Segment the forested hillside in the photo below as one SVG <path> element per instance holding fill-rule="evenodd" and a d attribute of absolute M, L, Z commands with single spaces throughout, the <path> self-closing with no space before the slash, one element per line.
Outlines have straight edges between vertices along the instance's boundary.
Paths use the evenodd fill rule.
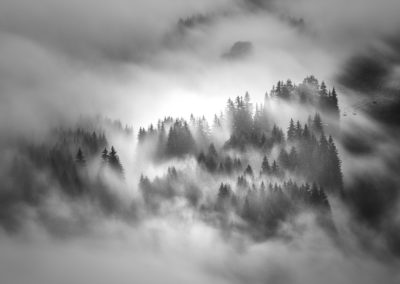
<path fill-rule="evenodd" d="M 196 211 L 202 219 L 224 229 L 244 231 L 255 238 L 273 237 L 282 222 L 289 221 L 302 211 L 315 212 L 320 226 L 330 230 L 334 230 L 329 197 L 342 198 L 344 192 L 340 157 L 333 137 L 329 131 L 336 132 L 339 115 L 338 99 L 335 89 L 328 90 L 324 82 L 319 83 L 315 77 L 309 76 L 300 85 L 294 85 L 289 79 L 285 82 L 279 81 L 265 97 L 264 102 L 254 104 L 248 93 L 228 100 L 224 111 L 214 117 L 210 124 L 204 116 L 196 118 L 192 114 L 189 119 L 167 117 L 146 128 L 139 127 L 136 143 L 130 127 L 123 127 L 120 122 L 102 118 L 90 119 L 80 119 L 76 126 L 67 129 L 62 127 L 52 130 L 49 139 L 41 144 L 22 142 L 16 144 L 18 155 L 10 163 L 8 174 L 14 177 L 14 183 L 6 185 L 1 195 L 0 223 L 9 230 L 18 230 L 19 220 L 15 216 L 20 216 L 21 204 L 40 208 L 42 202 L 56 191 L 70 199 L 85 200 L 107 214 L 119 216 L 127 220 L 134 220 L 137 214 L 153 215 L 164 214 L 166 205 L 182 201 Z M 116 134 L 136 144 L 136 152 L 144 154 L 135 163 L 148 162 L 154 165 L 167 165 L 165 174 L 149 177 L 139 163 L 140 177 L 132 185 L 128 183 L 135 174 L 124 169 L 124 161 L 128 162 L 133 157 L 119 155 L 119 150 L 109 142 Z M 295 114 L 283 125 L 278 123 L 272 112 L 273 103 L 280 101 L 285 104 L 291 101 L 307 109 L 308 117 L 301 121 Z M 128 204 L 120 194 L 121 189 L 129 191 L 133 187 L 138 187 L 139 196 Z M 43 175 L 32 174 L 32 167 Z M 324 123 L 325 117 L 332 125 Z M 44 214 L 44 218 L 55 218 Z M 181 166 L 189 163 L 190 167 Z"/>

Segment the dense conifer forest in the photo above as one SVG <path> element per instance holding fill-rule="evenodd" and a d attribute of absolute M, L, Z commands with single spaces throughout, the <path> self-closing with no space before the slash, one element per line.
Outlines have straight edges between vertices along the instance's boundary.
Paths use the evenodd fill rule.
<path fill-rule="evenodd" d="M 339 130 L 324 122 L 324 118 L 337 124 L 340 114 L 335 88 L 328 89 L 324 82 L 319 83 L 315 76 L 309 76 L 299 85 L 293 84 L 291 80 L 279 81 L 265 97 L 264 102 L 253 104 L 249 93 L 227 100 L 226 108 L 209 123 L 205 117 L 195 117 L 191 115 L 189 119 L 166 117 L 147 127 L 138 129 L 136 151 L 145 154 L 141 157 L 156 165 L 168 165 L 165 173 L 150 177 L 143 171 L 136 183 L 140 197 L 127 206 L 115 192 L 117 187 L 128 190 L 126 178 L 133 174 L 124 169 L 124 161 L 131 158 L 119 155 L 119 149 L 110 143 L 107 135 L 121 135 L 136 142 L 132 127 L 123 127 L 121 122 L 98 117 L 94 119 L 80 119 L 75 127 L 54 129 L 51 133 L 51 139 L 40 144 L 30 143 L 18 143 L 19 155 L 12 161 L 9 171 L 17 184 L 9 185 L 11 189 L 1 192 L 0 222 L 3 226 L 11 230 L 18 229 L 18 220 L 9 216 L 14 211 L 18 211 L 22 202 L 34 207 L 38 205 L 56 189 L 68 198 L 88 200 L 105 213 L 135 219 L 138 213 L 154 215 L 164 214 L 165 205 L 182 200 L 198 212 L 202 219 L 224 229 L 243 231 L 257 239 L 274 236 L 281 223 L 289 221 L 302 211 L 314 212 L 320 225 L 327 230 L 334 231 L 334 223 L 331 216 L 330 198 L 343 198 L 344 190 L 340 156 L 332 134 Z M 297 117 L 290 118 L 285 125 L 279 125 L 271 112 L 271 102 L 286 102 L 290 100 L 309 109 L 307 118 L 302 120 Z M 31 174 L 31 167 L 45 173 L 45 178 Z M 191 161 L 191 169 L 180 166 Z"/>
<path fill-rule="evenodd" d="M 0 0 L 0 284 L 206 284 L 400 284 L 400 0 L 173 0 L 112 0 Z"/>

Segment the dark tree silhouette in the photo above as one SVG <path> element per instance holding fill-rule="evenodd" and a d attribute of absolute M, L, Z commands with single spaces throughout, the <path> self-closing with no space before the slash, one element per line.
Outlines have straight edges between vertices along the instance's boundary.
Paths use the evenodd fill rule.
<path fill-rule="evenodd" d="M 81 166 L 85 166 L 86 162 L 86 161 L 82 152 L 81 148 L 79 148 L 77 153 L 76 156 L 76 163 Z"/>
<path fill-rule="evenodd" d="M 108 160 L 108 162 L 111 168 L 112 169 L 117 173 L 122 176 L 123 176 L 123 168 L 116 151 L 112 145 L 109 155 Z"/>
<path fill-rule="evenodd" d="M 176 120 L 172 127 L 170 128 L 167 141 L 166 150 L 168 156 L 177 157 L 181 157 L 187 154 L 194 154 L 196 149 L 194 139 L 189 129 L 187 122 L 183 120 Z"/>
<path fill-rule="evenodd" d="M 250 165 L 249 164 L 246 168 L 244 174 L 245 172 L 245 176 L 246 175 L 253 177 L 253 171 Z"/>
<path fill-rule="evenodd" d="M 287 132 L 287 140 L 291 142 L 293 142 L 296 136 L 296 131 L 293 119 L 291 119 L 289 125 Z"/>
<path fill-rule="evenodd" d="M 261 174 L 262 174 L 266 175 L 270 173 L 271 170 L 267 156 L 264 156 L 261 167 Z"/>
<path fill-rule="evenodd" d="M 320 116 L 319 113 L 316 113 L 314 116 L 312 123 L 312 128 L 314 132 L 318 133 L 322 133 L 323 129 L 322 121 Z"/>
<path fill-rule="evenodd" d="M 281 149 L 278 159 L 280 166 L 284 169 L 289 169 L 290 167 L 290 163 L 289 156 L 286 150 L 284 149 L 285 148 Z"/>
<path fill-rule="evenodd" d="M 102 156 L 101 156 L 103 163 L 107 163 L 109 158 L 108 152 L 107 148 L 103 148 L 105 149 L 102 151 Z"/>
<path fill-rule="evenodd" d="M 271 174 L 276 175 L 274 176 L 279 176 L 280 174 L 280 170 L 276 161 L 277 160 L 274 160 L 271 168 Z"/>

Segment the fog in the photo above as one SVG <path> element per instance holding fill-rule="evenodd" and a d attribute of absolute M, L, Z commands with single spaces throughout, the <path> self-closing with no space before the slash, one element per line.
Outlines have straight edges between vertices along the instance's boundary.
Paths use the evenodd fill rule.
<path fill-rule="evenodd" d="M 127 227 L 117 221 L 101 223 L 100 229 L 93 235 L 63 240 L 54 239 L 42 234 L 39 228 L 32 228 L 22 237 L 13 238 L 3 235 L 1 244 L 2 254 L 0 261 L 2 280 L 8 283 L 83 283 L 87 282 L 106 283 L 113 281 L 119 283 L 129 283 L 133 280 L 139 283 L 169 283 L 184 282 L 203 283 L 209 281 L 216 283 L 318 283 L 322 281 L 330 283 L 374 283 L 381 281 L 388 283 L 398 283 L 399 279 L 398 266 L 390 261 L 381 261 L 370 257 L 359 248 L 352 246 L 342 251 L 322 232 L 315 227 L 310 216 L 299 216 L 298 225 L 305 226 L 309 233 L 297 235 L 293 228 L 284 228 L 296 237 L 291 243 L 277 239 L 262 243 L 255 243 L 241 236 L 235 236 L 228 241 L 220 236 L 213 228 L 194 220 L 190 214 L 182 214 L 181 218 L 166 218 L 151 220 L 137 228 Z M 27 245 L 26 238 L 30 240 Z"/>
<path fill-rule="evenodd" d="M 2 115 L 14 119 L 2 119 L 2 124 L 15 123 L 37 127 L 56 115 L 67 119 L 81 113 L 100 112 L 115 118 L 120 118 L 137 127 L 155 120 L 172 112 L 187 116 L 191 105 L 201 105 L 198 115 L 210 115 L 219 110 L 227 95 L 242 94 L 246 91 L 261 99 L 265 92 L 279 79 L 286 78 L 299 81 L 309 74 L 315 74 L 327 81 L 332 80 L 342 60 L 374 44 L 380 45 L 383 36 L 395 34 L 398 25 L 395 0 L 377 4 L 372 1 L 367 5 L 362 5 L 356 1 L 346 4 L 326 0 L 323 5 L 317 1 L 307 1 L 294 5 L 289 1 L 269 1 L 268 9 L 250 9 L 240 1 L 173 1 L 167 5 L 154 1 L 145 3 L 124 1 L 98 3 L 91 1 L 82 2 L 78 1 L 44 1 L 33 4 L 28 2 L 1 1 L 1 61 Z M 254 48 L 252 56 L 235 62 L 227 62 L 220 57 L 237 41 L 250 41 Z M 179 18 L 185 19 L 197 14 L 203 14 L 210 18 L 210 22 L 197 24 L 183 31 L 177 27 Z M 304 27 L 300 29 L 289 22 L 291 18 L 304 20 Z M 26 107 L 17 113 L 25 115 L 20 118 L 11 110 Z M 152 106 L 151 115 L 147 109 L 150 102 Z M 360 5 L 363 10 L 353 14 Z M 204 103 L 204 98 L 211 101 L 208 105 Z M 20 101 L 30 101 L 21 105 Z"/>
<path fill-rule="evenodd" d="M 0 0 L 0 229 L 0 282 L 9 283 L 206 283 L 398 283 L 400 262 L 399 137 L 400 45 L 398 39 L 400 5 L 398 1 L 345 0 L 233 0 L 113 1 Z M 302 208 L 269 229 L 247 220 L 243 213 L 249 194 L 242 192 L 236 177 L 244 176 L 250 191 L 264 182 L 279 185 L 292 180 L 300 185 L 308 181 L 300 173 L 284 172 L 283 176 L 257 176 L 265 154 L 271 162 L 280 159 L 281 144 L 273 145 L 267 150 L 253 146 L 244 150 L 229 146 L 233 121 L 227 114 L 227 99 L 250 94 L 252 107 L 267 109 L 269 117 L 286 135 L 290 118 L 305 125 L 319 107 L 274 99 L 273 94 L 278 81 L 290 79 L 298 87 L 308 75 L 313 75 L 338 92 L 339 119 L 327 112 L 321 114 L 327 137 L 332 135 L 337 147 L 344 184 L 343 196 L 327 189 L 330 212 Z M 174 156 L 161 149 L 160 119 L 167 117 L 189 120 L 192 114 L 196 119 L 189 127 L 197 148 L 190 155 Z M 106 143 L 96 141 L 94 155 L 87 154 L 90 148 L 81 146 L 86 158 L 84 173 L 65 174 L 65 170 L 48 167 L 54 157 L 65 160 L 67 170 L 76 168 L 74 155 L 69 160 L 57 151 L 75 155 L 79 144 L 87 138 L 85 133 L 105 134 Z M 230 174 L 214 173 L 200 162 L 200 153 L 208 154 L 210 141 L 214 143 L 220 163 L 226 157 L 242 159 L 243 167 Z M 115 146 L 123 168 L 122 177 L 105 166 L 100 151 Z M 230 184 L 229 191 L 236 199 L 230 205 L 218 204 L 220 183 Z M 78 184 L 77 188 L 85 192 L 69 193 L 64 178 Z M 205 139 L 198 129 L 204 116 L 208 123 Z M 140 143 L 140 127 L 146 128 L 151 137 Z M 166 137 L 170 135 L 175 121 L 165 121 Z M 254 177 L 248 177 L 243 171 L 248 164 L 254 171 Z M 214 128 L 214 114 L 221 118 L 222 128 Z M 158 130 L 157 139 L 150 135 L 150 123 Z M 46 158 L 38 159 L 36 153 L 46 153 Z M 74 178 L 84 180 L 80 185 Z"/>

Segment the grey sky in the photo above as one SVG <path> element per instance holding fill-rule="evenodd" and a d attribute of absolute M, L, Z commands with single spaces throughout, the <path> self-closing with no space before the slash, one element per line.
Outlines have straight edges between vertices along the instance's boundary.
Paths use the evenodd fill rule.
<path fill-rule="evenodd" d="M 328 83 L 329 88 L 336 84 L 344 111 L 353 111 L 354 98 L 349 96 L 364 90 L 359 86 L 359 78 L 368 73 L 390 91 L 400 89 L 400 27 L 400 0 L 169 0 L 109 0 L 0 0 L 0 140 L 22 134 L 31 137 L 63 122 L 75 121 L 80 115 L 94 115 L 100 113 L 138 128 L 165 116 L 213 115 L 224 109 L 227 98 L 242 95 L 247 91 L 258 103 L 277 81 L 291 78 L 296 84 L 311 73 Z M 326 283 L 345 283 L 349 278 L 354 283 L 397 283 L 399 276 L 396 265 L 386 265 L 375 259 L 364 259 L 364 250 L 346 229 L 350 228 L 381 246 L 381 238 L 374 239 L 366 228 L 359 229 L 340 207 L 334 218 L 339 218 L 341 233 L 353 254 L 347 257 L 316 227 L 310 216 L 300 216 L 294 227 L 284 227 L 288 236 L 298 238 L 289 248 L 285 242 L 274 241 L 257 244 L 242 236 L 232 236 L 233 243 L 227 243 L 213 228 L 193 219 L 193 212 L 178 207 L 179 217 L 144 220 L 140 227 L 133 227 L 112 218 L 104 220 L 84 204 L 63 201 L 50 196 L 40 214 L 75 220 L 79 225 L 81 214 L 97 225 L 98 230 L 87 236 L 76 236 L 62 240 L 50 238 L 36 222 L 16 238 L 0 232 L 0 269 L 1 279 L 13 283 L 55 283 L 62 276 L 60 283 L 69 283 L 77 278 L 98 283 L 109 283 L 118 277 L 128 282 L 135 277 L 145 283 L 159 283 L 162 276 L 164 283 L 206 283 L 321 283 L 321 273 Z M 379 152 L 399 154 L 397 143 L 385 130 L 365 117 L 358 116 L 354 124 L 342 117 L 343 133 L 354 133 L 354 128 L 361 129 L 374 152 L 358 156 L 337 144 L 342 154 L 347 181 L 369 173 L 380 174 L 382 179 L 397 179 L 394 157 Z M 252 51 L 233 60 L 225 56 L 237 42 L 246 42 Z M 116 146 L 121 156 L 132 158 L 133 143 L 124 141 L 119 144 L 116 138 Z M 139 160 L 125 161 L 126 170 L 143 170 L 145 162 Z M 297 228 L 309 228 L 311 232 L 298 237 Z M 291 110 L 281 109 L 276 112 L 280 115 L 290 115 Z M 187 19 L 189 24 L 178 26 L 179 19 Z M 287 121 L 286 116 L 275 119 Z M 137 184 L 136 176 L 130 182 Z M 43 273 L 49 267 L 49 274 Z"/>
<path fill-rule="evenodd" d="M 290 1 L 249 1 L 250 5 L 238 0 L 200 1 L 137 1 L 48 1 L 15 1 L 1 0 L 0 5 L 0 74 L 1 128 L 10 130 L 10 123 L 17 129 L 25 127 L 34 127 L 54 118 L 67 119 L 82 114 L 101 112 L 112 117 L 119 117 L 128 123 L 136 126 L 153 121 L 172 110 L 175 114 L 187 116 L 195 104 L 199 115 L 203 112 L 209 115 L 222 109 L 227 97 L 241 94 L 248 90 L 256 99 L 260 99 L 276 80 L 290 78 L 297 82 L 310 73 L 332 82 L 343 61 L 353 54 L 362 52 L 372 45 L 385 49 L 382 39 L 397 33 L 399 1 L 316 1 L 312 0 Z M 219 57 L 238 41 L 250 41 L 254 47 L 254 55 L 237 63 L 226 62 Z M 203 25 L 197 25 L 181 34 L 177 28 L 177 21 L 196 14 L 207 15 L 213 20 Z M 304 28 L 298 29 L 289 19 L 304 19 Z"/>

